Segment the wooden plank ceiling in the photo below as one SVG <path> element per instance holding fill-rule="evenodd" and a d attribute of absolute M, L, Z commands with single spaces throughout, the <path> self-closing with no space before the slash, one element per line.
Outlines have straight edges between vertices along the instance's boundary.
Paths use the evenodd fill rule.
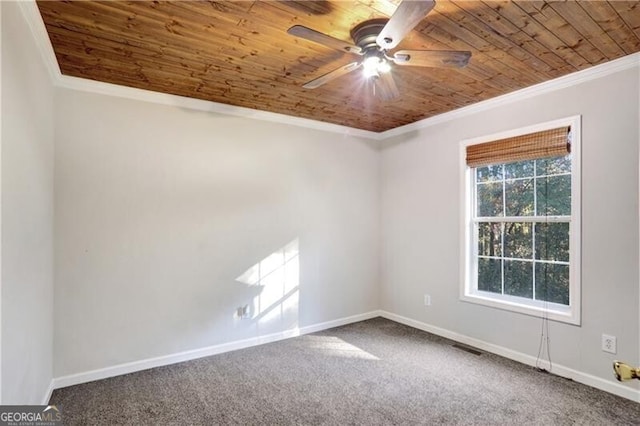
<path fill-rule="evenodd" d="M 392 70 L 402 97 L 386 103 L 374 97 L 358 70 L 312 90 L 301 88 L 304 83 L 359 58 L 287 34 L 287 28 L 297 24 L 309 27 L 343 40 L 351 41 L 350 30 L 360 22 L 373 18 L 390 17 L 399 1 L 360 0 L 356 1 L 219 1 L 213 2 L 165 1 L 83 1 L 73 2 L 39 1 L 38 5 L 63 74 L 127 86 L 312 119 L 378 132 L 387 130 L 513 91 L 640 51 L 640 3 L 636 1 L 552 1 L 438 1 L 435 8 L 399 45 L 398 49 L 430 49 L 469 50 L 473 55 L 468 66 L 461 70 L 395 66 Z"/>

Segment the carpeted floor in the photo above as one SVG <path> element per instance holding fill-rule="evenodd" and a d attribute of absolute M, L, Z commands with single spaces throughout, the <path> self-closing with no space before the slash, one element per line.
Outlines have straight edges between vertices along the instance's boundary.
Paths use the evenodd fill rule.
<path fill-rule="evenodd" d="M 64 425 L 95 424 L 212 425 L 216 424 L 269 425 L 293 424 L 362 425 L 462 424 L 487 425 L 638 425 L 640 421 L 640 404 L 582 385 L 488 353 L 476 355 L 452 346 L 454 342 L 381 318 L 366 321 L 261 346 L 57 390 L 53 394 L 50 403 L 63 406 Z"/>

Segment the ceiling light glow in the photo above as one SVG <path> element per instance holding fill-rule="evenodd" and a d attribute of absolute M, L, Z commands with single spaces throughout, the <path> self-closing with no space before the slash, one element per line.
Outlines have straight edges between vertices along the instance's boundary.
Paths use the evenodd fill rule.
<path fill-rule="evenodd" d="M 381 60 L 378 65 L 377 67 L 377 71 L 381 73 L 386 73 L 390 71 L 391 69 L 391 67 L 388 61 L 384 60 Z"/>
<path fill-rule="evenodd" d="M 380 62 L 380 58 L 376 56 L 368 56 L 363 62 L 363 73 L 366 78 L 369 78 L 378 75 L 378 69 Z"/>
<path fill-rule="evenodd" d="M 372 55 L 366 57 L 362 64 L 363 68 L 363 73 L 366 78 L 377 77 L 381 73 L 386 73 L 390 71 L 391 67 L 388 61 L 377 55 Z"/>

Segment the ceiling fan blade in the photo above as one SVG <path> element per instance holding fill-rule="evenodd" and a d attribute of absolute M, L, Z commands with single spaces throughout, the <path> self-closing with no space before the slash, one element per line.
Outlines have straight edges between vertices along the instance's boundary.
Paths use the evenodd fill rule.
<path fill-rule="evenodd" d="M 327 73 L 315 79 L 310 81 L 303 85 L 304 88 L 309 89 L 314 89 L 336 78 L 351 72 L 361 66 L 361 62 L 353 62 L 343 66 Z"/>
<path fill-rule="evenodd" d="M 461 68 L 467 65 L 471 56 L 471 52 L 465 51 L 442 51 L 420 50 L 401 50 L 394 53 L 393 62 L 398 65 L 403 65 L 429 67 Z"/>
<path fill-rule="evenodd" d="M 287 32 L 292 35 L 312 41 L 316 43 L 342 51 L 358 54 L 362 54 L 362 49 L 359 47 L 338 39 L 304 26 L 296 25 L 288 29 Z"/>
<path fill-rule="evenodd" d="M 396 47 L 409 32 L 432 10 L 435 5 L 435 1 L 431 0 L 404 0 L 398 6 L 395 12 L 377 37 L 376 42 L 382 49 L 388 50 Z"/>
<path fill-rule="evenodd" d="M 400 98 L 400 93 L 397 87 L 394 79 L 390 71 L 378 74 L 380 75 L 375 79 L 374 86 L 375 95 L 380 99 L 384 101 L 391 101 Z"/>

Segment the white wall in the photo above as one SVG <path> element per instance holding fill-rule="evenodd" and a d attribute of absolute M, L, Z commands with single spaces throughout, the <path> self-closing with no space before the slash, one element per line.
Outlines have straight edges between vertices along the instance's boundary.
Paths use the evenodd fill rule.
<path fill-rule="evenodd" d="M 2 404 L 40 404 L 52 380 L 53 290 L 53 93 L 51 82 L 26 24 L 16 3 L 1 2 L 2 14 L 2 154 L 1 168 L 2 280 L 1 294 Z"/>
<path fill-rule="evenodd" d="M 382 308 L 393 313 L 535 357 L 538 350 L 541 319 L 459 301 L 461 212 L 459 142 L 466 139 L 579 114 L 582 118 L 582 327 L 552 322 L 550 331 L 552 362 L 614 382 L 611 365 L 613 358 L 635 362 L 639 362 L 638 210 L 639 70 L 635 68 L 592 81 L 423 129 L 388 142 L 392 147 L 382 151 L 381 219 L 384 226 L 382 241 Z M 614 356 L 600 351 L 602 332 L 618 337 L 618 354 Z M 432 307 L 423 306 L 421 296 L 426 293 L 432 295 Z"/>
<path fill-rule="evenodd" d="M 379 154 L 360 140 L 331 133 L 63 89 L 56 90 L 55 211 L 55 377 L 290 329 L 371 311 L 378 307 L 379 226 Z M 289 266 L 285 284 L 276 273 L 265 279 L 266 286 L 248 285 L 237 280 L 246 270 L 297 238 L 299 243 L 299 275 Z M 233 316 L 237 307 L 251 303 L 253 319 L 239 320 Z M 264 312 L 266 304 L 275 308 Z M 283 291 L 289 296 L 280 301 Z"/>
<path fill-rule="evenodd" d="M 15 4 L 0 1 L 2 25 L 1 295 L 1 403 L 39 403 L 52 378 L 304 326 L 369 311 L 378 308 L 529 355 L 537 355 L 540 319 L 459 301 L 460 239 L 460 180 L 458 154 L 460 140 L 577 114 L 583 114 L 583 311 L 581 327 L 551 323 L 551 349 L 554 362 L 611 381 L 611 356 L 599 350 L 602 332 L 618 336 L 618 358 L 640 364 L 638 266 L 638 169 L 639 73 L 636 69 L 427 128 L 384 142 L 391 147 L 379 154 L 359 140 L 330 133 L 62 89 L 53 90 L 26 25 Z M 285 267 L 268 266 L 285 245 L 290 256 Z M 234 316 L 236 307 L 250 303 L 252 318 L 241 320 Z M 255 265 L 264 259 L 263 268 L 272 272 L 255 284 Z M 422 294 L 431 294 L 433 306 L 422 307 Z M 291 255 L 291 241 L 298 241 L 299 257 Z"/>

